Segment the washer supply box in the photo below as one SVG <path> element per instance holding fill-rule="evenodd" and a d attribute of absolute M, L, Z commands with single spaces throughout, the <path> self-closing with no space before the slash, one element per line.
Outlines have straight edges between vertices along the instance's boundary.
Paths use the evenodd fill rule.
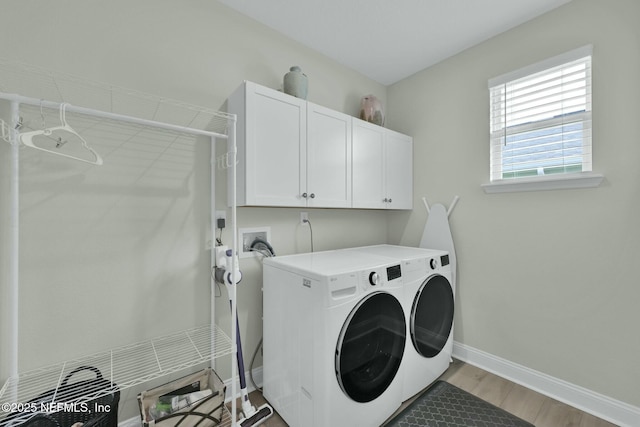
<path fill-rule="evenodd" d="M 182 427 L 192 427 L 196 425 L 203 427 L 220 425 L 224 412 L 224 398 L 226 389 L 223 383 L 216 373 L 210 367 L 139 394 L 138 400 L 143 426 L 148 427 L 159 426 L 166 427 L 178 425 Z"/>

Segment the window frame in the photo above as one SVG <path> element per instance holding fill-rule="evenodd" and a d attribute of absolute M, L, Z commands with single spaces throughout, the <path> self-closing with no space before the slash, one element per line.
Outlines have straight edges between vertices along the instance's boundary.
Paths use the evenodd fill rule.
<path fill-rule="evenodd" d="M 573 188 L 585 188 L 599 186 L 605 176 L 591 171 L 592 159 L 585 163 L 589 166 L 586 171 L 576 172 L 565 172 L 528 177 L 504 178 L 497 179 L 491 176 L 492 170 L 492 159 L 495 155 L 493 141 L 494 134 L 491 129 L 494 116 L 491 110 L 489 114 L 490 138 L 489 170 L 490 182 L 481 186 L 486 193 L 521 191 L 530 191 Z M 593 59 L 593 49 L 590 44 L 505 74 L 491 79 L 488 82 L 490 101 L 493 101 L 491 93 L 492 88 L 512 82 L 580 59 L 589 56 Z M 579 113 L 583 116 L 589 115 L 591 118 L 591 96 L 588 100 L 589 109 L 585 112 Z M 552 122 L 554 118 L 540 120 L 532 123 Z M 514 125 L 526 128 L 526 124 Z M 591 80 L 589 90 L 593 87 Z M 584 119 L 578 122 L 585 123 Z M 584 160 L 581 164 L 585 164 Z"/>

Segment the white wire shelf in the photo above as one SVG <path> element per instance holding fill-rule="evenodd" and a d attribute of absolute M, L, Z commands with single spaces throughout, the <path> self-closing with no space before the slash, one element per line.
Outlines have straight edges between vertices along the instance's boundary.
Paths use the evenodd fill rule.
<path fill-rule="evenodd" d="M 43 129 L 45 120 L 47 124 L 56 124 L 55 113 L 65 110 L 70 113 L 75 130 L 84 134 L 108 153 L 120 149 L 118 142 L 131 140 L 152 141 L 183 150 L 188 145 L 183 142 L 203 137 L 226 139 L 235 147 L 235 115 L 208 108 L 94 81 L 0 58 L 0 98 L 19 108 L 17 117 L 12 117 L 11 123 L 0 123 L 0 145 L 5 141 L 14 144 L 16 135 L 25 131 Z M 205 326 L 72 360 L 12 376 L 0 389 L 0 427 L 9 427 L 23 422 L 35 414 L 23 414 L 7 423 L 12 405 L 24 404 L 51 390 L 59 390 L 65 378 L 78 367 L 89 366 L 99 369 L 105 381 L 122 390 L 205 363 L 222 356 L 234 354 L 235 346 L 230 338 L 216 326 Z M 62 398 L 69 403 L 90 401 L 111 394 L 116 389 L 106 386 L 89 392 L 81 390 L 71 395 L 65 387 Z M 11 313 L 10 336 L 18 336 L 17 319 L 18 262 L 17 254 L 10 273 L 10 288 L 16 290 L 16 303 Z M 19 203 L 17 173 L 11 189 L 17 220 Z M 215 160 L 219 167 L 235 166 L 228 154 Z M 94 373 L 74 374 L 71 382 L 95 378 Z M 221 425 L 230 426 L 236 422 L 226 410 Z M 10 372 L 15 372 L 17 349 L 9 359 Z M 17 246 L 18 233 L 13 233 L 15 240 Z M 236 365 L 232 359 L 232 375 Z M 235 204 L 232 209 L 235 224 Z M 235 329 L 231 330 L 235 342 Z"/>
<path fill-rule="evenodd" d="M 92 390 L 64 390 L 64 402 L 68 403 L 89 401 L 113 393 L 116 389 L 121 390 L 210 361 L 216 358 L 232 354 L 233 348 L 230 338 L 217 326 L 208 325 L 145 341 L 22 373 L 8 379 L 0 391 L 0 426 L 7 424 L 6 419 L 12 410 L 19 409 L 24 404 L 51 390 L 59 390 L 64 379 L 75 369 L 85 366 L 97 368 L 101 372 L 104 379 L 115 386 Z M 18 418 L 11 420 L 12 426 L 15 421 L 25 421 L 35 414 L 30 409 Z M 70 385 L 81 379 L 87 380 L 87 373 L 82 374 L 78 373 L 79 378 L 73 377 L 69 380 Z M 89 379 L 93 379 L 96 373 L 88 372 Z"/>
<path fill-rule="evenodd" d="M 55 103 L 67 103 L 120 116 L 128 116 L 173 126 L 224 134 L 228 131 L 229 114 L 212 108 L 191 104 L 177 100 L 153 95 L 130 89 L 91 80 L 75 75 L 45 69 L 0 57 L 0 91 L 9 94 L 16 94 L 37 99 L 48 100 Z"/>

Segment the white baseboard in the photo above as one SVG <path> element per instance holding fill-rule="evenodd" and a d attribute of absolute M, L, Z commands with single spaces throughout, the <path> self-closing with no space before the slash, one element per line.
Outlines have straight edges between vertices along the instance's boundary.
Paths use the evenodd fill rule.
<path fill-rule="evenodd" d="M 512 362 L 463 344 L 454 341 L 453 348 L 453 356 L 458 359 L 550 397 L 622 427 L 636 427 L 640 418 L 640 408 L 611 398 L 579 386 Z"/>

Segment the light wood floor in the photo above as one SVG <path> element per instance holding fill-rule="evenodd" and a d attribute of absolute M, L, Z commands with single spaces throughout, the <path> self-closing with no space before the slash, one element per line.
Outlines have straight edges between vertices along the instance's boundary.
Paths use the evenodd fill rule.
<path fill-rule="evenodd" d="M 504 379 L 474 366 L 456 360 L 440 378 L 460 388 L 533 424 L 537 427 L 615 427 L 615 425 L 595 417 L 589 414 Z"/>
<path fill-rule="evenodd" d="M 615 425 L 533 391 L 473 366 L 459 361 L 455 361 L 440 378 L 497 406 L 533 424 L 537 427 L 615 427 Z M 287 427 L 287 425 L 277 413 L 261 425 L 267 427 Z M 250 399 L 254 405 L 259 406 L 265 402 L 260 392 L 255 391 L 250 394 Z M 411 402 L 405 402 L 400 411 Z"/>

